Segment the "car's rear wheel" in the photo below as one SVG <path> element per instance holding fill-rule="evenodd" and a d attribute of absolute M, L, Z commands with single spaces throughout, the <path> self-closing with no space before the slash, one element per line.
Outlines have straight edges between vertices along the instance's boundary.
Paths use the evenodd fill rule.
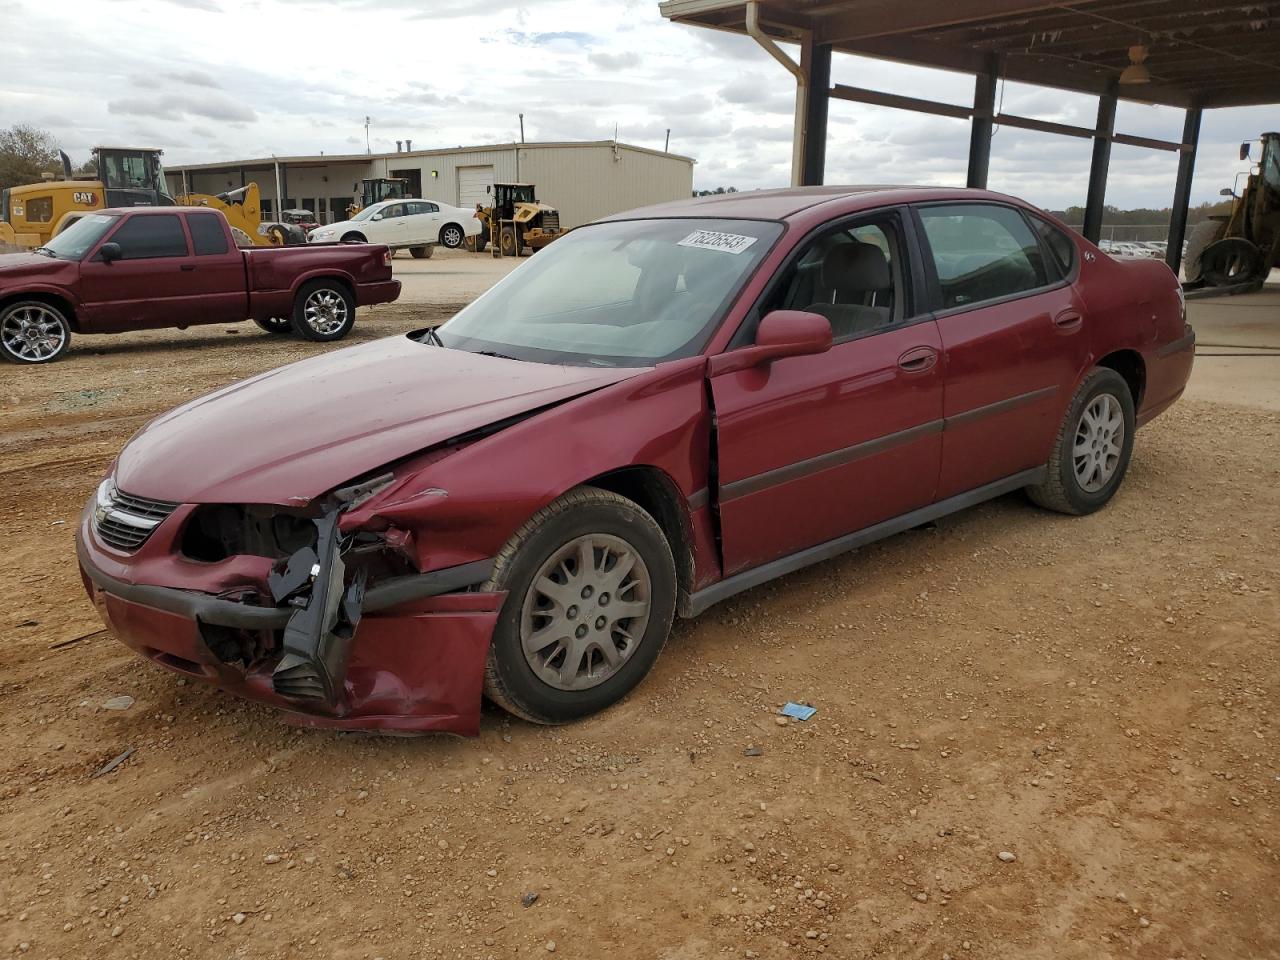
<path fill-rule="evenodd" d="M 414 259 L 430 259 L 434 251 L 434 245 L 424 245 L 409 248 L 411 255 Z"/>
<path fill-rule="evenodd" d="M 254 323 L 269 334 L 280 335 L 288 335 L 294 332 L 292 321 L 288 318 L 276 317 L 278 318 L 259 319 L 255 319 Z"/>
<path fill-rule="evenodd" d="M 447 249 L 457 249 L 461 247 L 465 241 L 465 234 L 462 228 L 458 224 L 450 223 L 443 227 L 440 233 L 440 241 Z"/>
<path fill-rule="evenodd" d="M 1047 477 L 1042 484 L 1027 488 L 1030 498 L 1040 506 L 1066 514 L 1083 515 L 1098 510 L 1112 498 L 1123 481 L 1131 456 L 1136 424 L 1134 400 L 1127 383 L 1116 371 L 1106 368 L 1095 368 L 1084 380 L 1073 398 L 1062 423 L 1048 465 Z"/>
<path fill-rule="evenodd" d="M 489 650 L 484 687 L 490 699 L 517 715 L 537 723 L 563 723 L 594 713 L 620 700 L 647 675 L 667 638 L 676 606 L 676 575 L 670 547 L 656 521 L 633 501 L 597 488 L 580 487 L 555 500 L 521 527 L 496 558 L 492 577 L 482 590 L 507 592 Z"/>
<path fill-rule="evenodd" d="M 69 320 L 62 310 L 50 303 L 37 300 L 26 300 L 9 304 L 0 311 L 0 356 L 11 362 L 31 365 L 51 362 L 62 356 L 69 347 L 71 333 Z"/>
<path fill-rule="evenodd" d="M 295 298 L 292 320 L 293 329 L 301 336 L 312 341 L 326 342 L 341 339 L 350 331 L 355 319 L 355 302 L 349 290 L 340 281 L 320 279 L 305 283 L 299 290 Z"/>

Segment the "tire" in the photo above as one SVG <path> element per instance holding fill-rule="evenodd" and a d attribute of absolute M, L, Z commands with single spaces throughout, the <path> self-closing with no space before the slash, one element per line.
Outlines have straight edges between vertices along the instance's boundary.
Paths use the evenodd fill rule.
<path fill-rule="evenodd" d="M 1264 279 L 1267 272 L 1264 268 L 1265 254 L 1253 244 L 1240 236 L 1217 241 L 1205 249 L 1200 258 L 1201 277 L 1208 286 L 1223 286 L 1250 283 Z"/>
<path fill-rule="evenodd" d="M 414 259 L 430 259 L 434 251 L 434 245 L 427 245 L 423 246 L 417 246 L 409 248 L 411 255 Z"/>
<path fill-rule="evenodd" d="M 329 342 L 341 339 L 347 335 L 354 323 L 355 317 L 355 301 L 349 289 L 339 281 L 328 279 L 317 279 L 303 284 L 295 297 L 292 319 L 292 326 L 295 332 L 306 339 L 318 342 Z"/>
<path fill-rule="evenodd" d="M 1221 238 L 1225 233 L 1227 224 L 1222 221 L 1206 220 L 1193 228 L 1187 242 L 1186 251 L 1183 261 L 1184 275 L 1188 283 L 1196 283 L 1202 279 L 1202 256 L 1206 248 Z"/>
<path fill-rule="evenodd" d="M 489 699 L 517 716 L 536 723 L 557 724 L 579 719 L 614 704 L 640 683 L 655 662 L 669 634 L 676 603 L 676 570 L 670 547 L 656 521 L 633 501 L 597 488 L 579 487 L 560 497 L 529 519 L 498 554 L 491 578 L 481 591 L 507 591 L 489 650 L 485 673 L 485 692 Z M 553 604 L 534 582 L 550 582 L 574 593 L 569 607 Z M 644 614 L 615 619 L 604 616 L 629 602 L 612 597 L 609 588 L 637 599 L 627 607 L 644 608 Z M 623 549 L 637 561 L 624 574 L 619 588 L 608 580 Z M 592 573 L 583 575 L 578 550 L 585 538 L 592 538 Z M 548 634 L 545 646 L 526 655 L 522 635 Z M 576 621 L 575 635 L 555 636 L 557 622 L 568 627 Z M 605 659 L 606 644 L 619 659 L 611 666 Z M 627 638 L 621 631 L 639 631 L 639 637 Z"/>
<path fill-rule="evenodd" d="M 1112 498 L 1123 481 L 1130 461 L 1136 426 L 1134 399 L 1124 378 L 1109 368 L 1094 368 L 1085 378 L 1073 397 L 1059 430 L 1049 461 L 1046 480 L 1042 484 L 1026 488 L 1031 500 L 1041 507 L 1070 515 L 1085 515 L 1100 509 Z M 1118 450 L 1111 441 L 1117 428 L 1123 430 Z M 1077 447 L 1084 452 L 1077 457 Z M 1089 413 L 1093 424 L 1085 417 Z"/>
<path fill-rule="evenodd" d="M 346 234 L 341 238 L 341 242 L 348 243 L 366 243 L 368 242 L 366 238 L 363 234 L 354 231 Z"/>
<path fill-rule="evenodd" d="M 293 334 L 294 330 L 291 318 L 278 318 L 260 319 L 254 319 L 255 324 L 267 333 L 275 335 L 288 335 Z"/>
<path fill-rule="evenodd" d="M 487 231 L 483 231 L 473 238 L 474 244 L 474 252 L 483 253 L 486 249 L 488 245 L 489 239 Z"/>
<path fill-rule="evenodd" d="M 517 256 L 516 239 L 514 228 L 506 226 L 501 229 L 499 238 L 501 254 L 504 256 Z"/>
<path fill-rule="evenodd" d="M 70 322 L 62 309 L 48 302 L 37 300 L 21 300 L 5 305 L 0 311 L 0 355 L 7 361 L 24 365 L 33 365 L 53 362 L 63 356 L 69 347 L 71 336 Z"/>
<path fill-rule="evenodd" d="M 455 223 L 448 223 L 441 229 L 439 239 L 441 244 L 449 249 L 458 249 L 465 243 L 466 237 L 462 227 Z"/>
<path fill-rule="evenodd" d="M 274 246 L 285 246 L 289 244 L 289 235 L 287 230 L 279 225 L 273 225 L 268 228 L 267 232 Z"/>

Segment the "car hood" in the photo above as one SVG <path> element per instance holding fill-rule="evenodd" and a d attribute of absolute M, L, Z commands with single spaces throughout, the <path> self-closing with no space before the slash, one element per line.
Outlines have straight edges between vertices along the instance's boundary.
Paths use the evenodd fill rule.
<path fill-rule="evenodd" d="M 403 336 L 341 350 L 283 367 L 205 395 L 151 421 L 127 445 L 118 459 L 115 476 L 119 489 L 136 496 L 185 503 L 251 503 L 300 505 L 371 470 L 469 432 L 625 379 L 638 371 L 520 362 L 425 345 Z"/>
<path fill-rule="evenodd" d="M 33 276 L 41 274 L 59 272 L 65 265 L 67 261 L 29 252 L 0 254 L 0 277 L 12 274 L 20 274 L 24 276 Z"/>

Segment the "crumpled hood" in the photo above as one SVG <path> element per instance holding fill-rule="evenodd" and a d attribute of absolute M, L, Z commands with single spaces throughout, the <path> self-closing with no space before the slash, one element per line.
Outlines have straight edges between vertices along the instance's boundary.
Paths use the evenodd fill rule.
<path fill-rule="evenodd" d="M 262 503 L 299 505 L 376 468 L 474 429 L 629 378 L 636 370 L 552 365 L 501 359 L 421 344 L 404 337 L 395 337 L 337 351 L 279 368 L 198 398 L 151 421 L 124 447 L 115 474 L 118 488 L 136 496 L 187 503 Z"/>

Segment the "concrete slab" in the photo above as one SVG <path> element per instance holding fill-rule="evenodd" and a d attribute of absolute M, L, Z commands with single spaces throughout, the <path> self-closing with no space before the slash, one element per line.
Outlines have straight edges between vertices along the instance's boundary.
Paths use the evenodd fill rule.
<path fill-rule="evenodd" d="M 1186 396 L 1280 413 L 1280 284 L 1269 284 L 1257 293 L 1188 302 L 1188 317 L 1197 332 L 1197 357 Z"/>

